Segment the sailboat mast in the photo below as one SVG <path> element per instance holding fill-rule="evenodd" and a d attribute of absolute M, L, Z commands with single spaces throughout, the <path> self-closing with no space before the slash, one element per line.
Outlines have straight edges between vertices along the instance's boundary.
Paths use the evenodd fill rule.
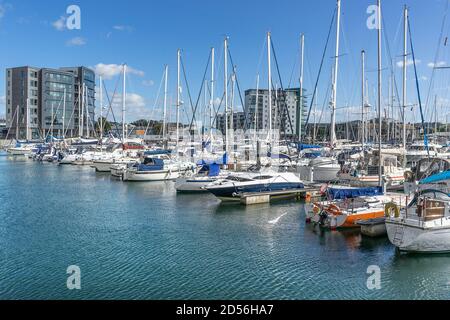
<path fill-rule="evenodd" d="M 404 41 L 403 64 L 403 79 L 402 98 L 403 112 L 402 116 L 403 128 L 403 148 L 407 149 L 406 148 L 406 142 L 407 138 L 406 129 L 406 118 L 407 90 L 406 86 L 407 76 L 407 43 L 408 29 L 407 25 L 408 21 L 408 9 L 406 5 L 405 4 L 404 11 Z"/>
<path fill-rule="evenodd" d="M 126 114 L 126 78 L 127 66 L 125 63 L 123 66 L 123 85 L 122 104 L 122 143 L 125 143 L 126 135 L 126 128 L 125 124 Z"/>
<path fill-rule="evenodd" d="M 341 0 L 337 0 L 337 16 L 336 37 L 335 60 L 334 67 L 333 90 L 332 107 L 331 120 L 330 137 L 330 141 L 332 147 L 336 144 L 336 133 L 335 129 L 336 121 L 336 115 L 337 93 L 338 70 L 339 62 L 339 54 L 340 32 L 340 26 L 341 4 Z"/>
<path fill-rule="evenodd" d="M 29 102 L 29 98 L 27 98 L 26 101 L 26 140 L 29 141 L 30 139 L 29 134 L 30 128 L 29 124 L 30 125 L 29 119 L 30 117 Z"/>
<path fill-rule="evenodd" d="M 87 86 L 85 84 L 85 100 L 86 118 L 86 130 L 87 138 L 91 137 L 90 136 L 89 125 L 89 118 L 90 120 L 89 113 L 89 103 Z"/>
<path fill-rule="evenodd" d="M 16 112 L 17 116 L 16 117 L 16 140 L 19 140 L 19 105 L 17 105 Z M 52 105 L 52 111 L 53 109 L 53 103 Z"/>
<path fill-rule="evenodd" d="M 381 152 L 382 146 L 382 115 L 381 110 L 382 110 L 381 106 L 382 100 L 382 79 L 381 75 L 382 65 L 382 49 L 381 45 L 382 37 L 382 31 L 381 8 L 381 0 L 378 0 L 378 119 L 378 132 L 379 130 L 378 138 L 379 160 L 379 186 L 382 186 L 382 156 Z"/>
<path fill-rule="evenodd" d="M 80 89 L 80 106 L 81 112 L 80 123 L 80 137 L 84 136 L 83 135 L 84 129 L 84 103 L 85 105 L 84 96 L 84 83 L 83 83 Z"/>
<path fill-rule="evenodd" d="M 165 142 L 166 136 L 166 119 L 167 107 L 168 89 L 168 65 L 166 65 L 165 68 L 165 78 L 164 97 L 163 116 L 163 132 L 162 130 L 163 139 Z"/>
<path fill-rule="evenodd" d="M 267 40 L 268 70 L 268 113 L 269 133 L 269 143 L 270 143 L 272 132 L 272 85 L 271 64 L 271 34 L 269 31 L 267 34 Z"/>
<path fill-rule="evenodd" d="M 254 135 L 254 139 L 255 143 L 257 143 L 257 139 L 258 121 L 259 103 L 259 86 L 260 78 L 258 73 L 256 81 L 256 97 L 255 112 L 255 116 Z"/>
<path fill-rule="evenodd" d="M 100 76 L 99 78 L 100 94 L 99 92 L 100 98 L 100 143 L 102 146 L 103 140 L 103 89 L 102 76 Z"/>
<path fill-rule="evenodd" d="M 181 80 L 180 76 L 181 60 L 181 51 L 179 48 L 177 51 L 177 93 L 176 114 L 176 147 L 177 153 L 178 155 L 179 141 L 179 128 L 180 116 L 181 98 L 180 93 L 181 95 L 180 89 L 181 91 Z"/>
<path fill-rule="evenodd" d="M 65 120 L 66 104 L 66 88 L 64 88 L 63 108 L 62 121 L 62 134 L 64 140 L 65 138 Z"/>
<path fill-rule="evenodd" d="M 361 120 L 362 124 L 361 133 L 361 138 L 362 148 L 364 151 L 365 143 L 365 93 L 365 52 L 363 49 L 361 52 L 362 73 L 362 94 L 361 99 L 362 99 L 361 103 L 362 111 L 362 116 Z"/>
<path fill-rule="evenodd" d="M 229 109 L 228 102 L 228 37 L 225 37 L 224 44 L 224 80 L 225 102 L 225 135 L 226 133 L 225 142 L 225 152 L 228 153 L 229 146 L 228 143 L 229 132 L 228 127 L 229 125 L 228 120 L 229 112 L 228 107 Z"/>
<path fill-rule="evenodd" d="M 212 140 L 213 136 L 212 135 L 213 119 L 214 99 L 214 79 L 215 73 L 214 75 L 215 69 L 215 49 L 211 47 L 211 74 L 210 95 L 209 111 L 210 123 L 209 125 L 210 129 L 210 133 L 209 131 L 210 137 L 209 142 L 211 145 L 211 151 L 212 149 Z"/>
<path fill-rule="evenodd" d="M 303 33 L 301 36 L 301 57 L 300 78 L 300 103 L 298 111 L 299 113 L 298 120 L 299 118 L 298 131 L 297 136 L 300 138 L 302 134 L 302 124 L 303 118 L 302 120 L 303 112 L 303 87 L 304 67 L 304 48 L 305 38 Z"/>

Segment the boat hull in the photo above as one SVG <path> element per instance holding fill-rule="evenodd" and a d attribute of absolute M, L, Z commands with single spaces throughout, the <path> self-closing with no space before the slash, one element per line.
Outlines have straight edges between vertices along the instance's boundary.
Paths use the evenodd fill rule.
<path fill-rule="evenodd" d="M 201 192 L 204 193 L 209 191 L 204 188 L 210 183 L 215 181 L 210 179 L 199 180 L 181 179 L 177 179 L 176 186 L 175 184 L 175 189 L 180 193 L 197 193 Z"/>
<path fill-rule="evenodd" d="M 265 184 L 254 184 L 246 186 L 225 186 L 227 187 L 216 186 L 207 188 L 208 191 L 218 198 L 223 201 L 240 201 L 240 194 L 245 193 L 257 193 L 275 191 L 281 191 L 293 189 L 304 189 L 304 184 L 300 183 L 278 182 L 280 183 L 273 183 L 269 185 Z"/>
<path fill-rule="evenodd" d="M 180 171 L 161 170 L 155 171 L 135 171 L 125 170 L 123 173 L 123 181 L 135 181 L 139 182 L 150 181 L 159 181 L 174 180 L 180 177 Z"/>
<path fill-rule="evenodd" d="M 399 222 L 395 222 L 387 220 L 386 223 L 386 228 L 390 242 L 394 245 L 401 251 L 415 253 L 450 253 L 450 226 L 430 229 L 431 228 L 423 228 L 416 226 L 407 225 Z M 399 232 L 403 232 L 403 237 L 398 237 Z M 403 231 L 399 231 L 399 228 L 403 228 Z"/>

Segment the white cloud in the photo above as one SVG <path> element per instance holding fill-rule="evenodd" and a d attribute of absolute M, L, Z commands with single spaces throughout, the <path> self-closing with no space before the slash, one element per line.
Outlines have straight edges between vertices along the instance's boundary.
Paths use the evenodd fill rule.
<path fill-rule="evenodd" d="M 52 25 L 56 30 L 60 31 L 64 31 L 66 28 L 66 17 L 62 16 L 60 18 L 52 23 Z"/>
<path fill-rule="evenodd" d="M 152 80 L 143 80 L 142 83 L 144 86 L 150 87 L 154 85 L 154 81 Z"/>
<path fill-rule="evenodd" d="M 123 72 L 123 66 L 118 64 L 106 64 L 100 63 L 93 67 L 94 70 L 97 75 L 101 75 L 105 80 L 109 80 Z M 127 73 L 129 74 L 133 74 L 142 77 L 146 74 L 143 71 L 135 69 L 131 67 L 127 66 Z"/>
<path fill-rule="evenodd" d="M 406 64 L 406 66 L 410 66 L 414 64 L 414 60 L 412 59 L 407 59 Z M 396 62 L 397 67 L 402 68 L 403 66 L 403 60 Z M 421 60 L 417 59 L 416 60 L 416 65 L 421 63 Z"/>
<path fill-rule="evenodd" d="M 146 107 L 146 102 L 145 98 L 138 94 L 134 93 L 127 93 L 126 98 L 126 121 L 129 122 L 140 119 L 149 119 L 151 112 Z M 121 121 L 122 109 L 122 94 L 116 93 L 112 102 L 112 107 L 116 119 L 119 123 Z M 108 119 L 113 119 L 111 113 L 109 113 Z M 98 101 L 100 93 L 96 92 L 97 100 Z M 108 104 L 105 100 L 105 106 Z M 96 113 L 99 113 L 98 109 Z"/>
<path fill-rule="evenodd" d="M 8 10 L 12 9 L 12 5 L 8 3 L 0 3 L 0 19 L 2 19 L 5 15 Z"/>
<path fill-rule="evenodd" d="M 432 62 L 428 63 L 428 67 L 431 68 L 442 67 L 446 66 L 447 63 L 444 61 L 439 61 L 436 63 Z"/>
<path fill-rule="evenodd" d="M 113 26 L 113 29 L 119 31 L 126 31 L 130 32 L 134 30 L 133 29 L 131 26 L 123 25 L 117 25 Z"/>
<path fill-rule="evenodd" d="M 81 37 L 75 37 L 66 42 L 66 45 L 69 46 L 82 46 L 86 45 L 86 39 L 85 39 Z"/>

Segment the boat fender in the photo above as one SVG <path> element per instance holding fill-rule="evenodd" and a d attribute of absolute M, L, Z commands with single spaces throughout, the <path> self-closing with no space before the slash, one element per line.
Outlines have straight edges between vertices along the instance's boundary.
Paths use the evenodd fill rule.
<path fill-rule="evenodd" d="M 385 205 L 385 217 L 391 217 L 391 212 L 394 211 L 394 216 L 395 218 L 399 218 L 400 214 L 400 210 L 396 203 L 390 202 Z"/>

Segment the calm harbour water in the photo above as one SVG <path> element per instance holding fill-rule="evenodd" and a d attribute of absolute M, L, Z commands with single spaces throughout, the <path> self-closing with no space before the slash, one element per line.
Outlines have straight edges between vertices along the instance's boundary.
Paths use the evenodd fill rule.
<path fill-rule="evenodd" d="M 303 204 L 287 202 L 257 206 L 223 205 L 211 195 L 176 195 L 173 182 L 155 183 L 123 183 L 112 179 L 107 175 L 96 174 L 90 167 L 60 166 L 17 158 L 12 159 L 2 155 L 0 161 L 0 299 L 437 299 L 450 299 L 450 255 L 399 255 L 386 239 L 367 239 L 354 232 L 324 232 L 306 225 Z M 69 291 L 66 286 L 66 269 L 70 264 L 81 267 L 81 290 Z M 368 265 L 378 265 L 381 269 L 381 289 L 372 291 L 366 287 Z M 281 217 L 277 223 L 270 223 Z"/>

